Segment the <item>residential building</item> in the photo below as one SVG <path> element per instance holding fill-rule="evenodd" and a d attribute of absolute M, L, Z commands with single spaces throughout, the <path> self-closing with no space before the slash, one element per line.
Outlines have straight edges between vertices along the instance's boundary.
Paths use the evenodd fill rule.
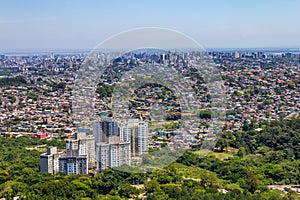
<path fill-rule="evenodd" d="M 93 166 L 95 163 L 95 141 L 93 136 L 91 135 L 86 135 L 86 133 L 84 132 L 79 132 L 75 134 L 75 139 L 67 140 L 66 141 L 66 149 L 67 157 L 72 157 L 87 156 L 89 166 Z"/>
<path fill-rule="evenodd" d="M 88 174 L 88 160 L 86 156 L 80 156 L 78 157 L 60 157 L 59 160 L 59 171 L 69 175 L 70 174 Z"/>
<path fill-rule="evenodd" d="M 130 142 L 121 142 L 119 136 L 110 136 L 108 139 L 110 140 L 106 143 L 105 142 L 97 143 L 96 145 L 97 165 L 97 170 L 100 171 L 104 169 L 109 168 L 118 167 L 124 165 L 130 165 L 131 160 L 130 143 Z"/>
<path fill-rule="evenodd" d="M 146 152 L 148 152 L 148 137 L 149 133 L 148 128 L 148 124 L 149 123 L 140 121 L 137 119 L 131 119 L 124 123 L 120 124 L 120 139 L 125 142 L 128 141 L 131 143 L 131 152 L 132 156 L 139 156 Z"/>
<path fill-rule="evenodd" d="M 114 121 L 110 118 L 106 117 L 108 118 L 102 118 L 101 121 L 99 121 L 93 122 L 93 134 L 95 138 L 95 141 L 96 143 L 101 142 L 108 142 L 108 137 L 111 136 L 119 136 L 118 122 Z"/>
<path fill-rule="evenodd" d="M 148 123 L 146 122 L 139 122 L 138 126 L 137 137 L 133 137 L 131 138 L 136 140 L 136 144 L 135 148 L 137 151 L 137 155 L 141 155 L 148 152 L 148 134 L 149 136 Z"/>
<path fill-rule="evenodd" d="M 88 160 L 88 165 L 90 166 L 94 166 L 96 161 L 96 157 L 95 152 L 96 152 L 95 145 L 95 139 L 93 135 L 88 135 L 86 138 L 81 140 L 83 144 L 85 144 L 86 153 Z"/>
<path fill-rule="evenodd" d="M 58 153 L 57 148 L 58 147 L 48 147 L 46 153 L 40 155 L 40 171 L 43 172 L 47 172 L 53 174 L 57 173 L 59 170 L 59 158 L 61 155 L 61 153 Z"/>

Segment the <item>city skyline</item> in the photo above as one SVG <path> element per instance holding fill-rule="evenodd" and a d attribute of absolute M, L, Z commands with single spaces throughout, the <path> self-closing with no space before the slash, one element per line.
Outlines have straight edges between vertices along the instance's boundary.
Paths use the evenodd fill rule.
<path fill-rule="evenodd" d="M 240 200 L 257 199 L 300 200 L 300 29 L 298 25 L 300 0 L 188 0 L 184 1 L 164 0 L 141 1 L 135 0 L 50 0 L 46 1 L 28 0 L 1 1 L 0 11 L 0 200 L 15 199 L 83 199 L 87 200 L 98 199 L 179 199 L 236 199 Z"/>
<path fill-rule="evenodd" d="M 182 2 L 164 1 L 138 2 L 134 0 L 129 2 L 117 1 L 56 1 L 41 2 L 30 0 L 25 2 L 14 0 L 7 2 L 3 2 L 0 11 L 0 25 L 1 29 L 0 36 L 1 50 L 42 49 L 91 49 L 107 38 L 121 32 L 141 27 L 158 27 L 172 29 L 183 33 L 193 38 L 205 48 L 300 48 L 300 29 L 297 25 L 297 20 L 300 16 L 298 10 L 300 1 L 296 0 L 280 1 L 282 0 L 246 1 L 241 2 L 236 0 L 226 1 L 192 1 Z"/>

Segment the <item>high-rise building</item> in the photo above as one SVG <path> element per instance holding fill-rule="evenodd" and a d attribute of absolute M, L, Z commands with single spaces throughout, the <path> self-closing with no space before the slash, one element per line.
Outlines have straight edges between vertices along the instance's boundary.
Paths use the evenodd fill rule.
<path fill-rule="evenodd" d="M 95 139 L 93 135 L 89 135 L 84 139 L 81 141 L 85 144 L 87 159 L 88 157 L 88 165 L 90 166 L 94 166 L 96 161 L 96 157 L 95 152 L 96 152 L 95 147 Z"/>
<path fill-rule="evenodd" d="M 104 142 L 98 143 L 96 145 L 97 165 L 97 170 L 100 171 L 104 169 L 121 166 L 125 164 L 126 165 L 130 165 L 131 159 L 130 146 L 130 142 L 121 142 L 119 136 L 111 136 L 108 138 L 108 142 Z"/>
<path fill-rule="evenodd" d="M 88 160 L 86 156 L 80 156 L 78 157 L 60 157 L 59 160 L 59 171 L 69 175 L 70 174 L 88 174 Z"/>
<path fill-rule="evenodd" d="M 66 141 L 66 150 L 67 156 L 72 157 L 80 156 L 79 155 L 79 140 L 75 139 L 69 139 L 67 140 Z M 83 150 L 85 149 L 81 149 L 81 151 Z"/>
<path fill-rule="evenodd" d="M 88 137 L 85 132 L 79 132 L 75 134 L 75 139 L 70 140 L 66 140 L 66 149 L 67 157 L 72 157 L 87 156 L 89 166 L 93 166 L 95 163 L 95 140 L 93 136 L 92 135 L 88 135 Z"/>
<path fill-rule="evenodd" d="M 114 121 L 110 118 L 102 118 L 101 121 L 99 121 L 93 122 L 93 134 L 95 138 L 95 141 L 96 143 L 101 142 L 108 142 L 108 137 L 111 136 L 119 136 L 118 122 Z"/>
<path fill-rule="evenodd" d="M 235 53 L 234 51 L 234 58 L 240 58 L 240 53 L 236 51 Z"/>
<path fill-rule="evenodd" d="M 57 148 L 58 147 L 48 147 L 46 153 L 40 155 L 40 171 L 43 172 L 47 172 L 53 174 L 59 172 L 59 158 L 61 155 L 61 153 L 58 153 Z"/>
<path fill-rule="evenodd" d="M 137 142 L 136 142 L 137 144 L 135 148 L 137 149 L 137 153 L 138 155 L 142 155 L 144 153 L 148 152 L 148 135 L 149 137 L 148 123 L 146 122 L 139 122 L 138 127 L 137 137 L 135 138 Z"/>
<path fill-rule="evenodd" d="M 133 133 L 131 133 L 138 130 L 134 130 L 138 128 L 139 119 L 130 119 L 124 123 L 121 123 L 119 124 L 120 138 L 121 141 L 127 141 L 131 142 L 131 138 Z"/>
<path fill-rule="evenodd" d="M 148 128 L 148 124 L 149 123 L 140 121 L 137 119 L 131 119 L 124 123 L 120 124 L 120 137 L 121 141 L 129 141 L 131 144 L 131 150 L 132 156 L 137 156 L 141 155 L 146 152 L 148 152 L 148 137 L 149 133 Z"/>
<path fill-rule="evenodd" d="M 292 53 L 288 52 L 289 53 L 285 53 L 285 57 L 287 58 L 291 58 L 292 57 Z"/>

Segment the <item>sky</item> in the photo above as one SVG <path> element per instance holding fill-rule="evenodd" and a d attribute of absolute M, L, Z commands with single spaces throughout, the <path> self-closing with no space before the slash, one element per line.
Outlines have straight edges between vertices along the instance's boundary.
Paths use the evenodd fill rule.
<path fill-rule="evenodd" d="M 194 39 L 205 48 L 265 48 L 269 47 L 288 48 L 300 48 L 300 27 L 299 23 L 300 15 L 300 0 L 192 0 L 67 0 L 1 0 L 0 5 L 0 50 L 25 49 L 92 49 L 104 40 L 120 32 L 141 27 L 156 27 L 172 29 L 185 34 Z"/>

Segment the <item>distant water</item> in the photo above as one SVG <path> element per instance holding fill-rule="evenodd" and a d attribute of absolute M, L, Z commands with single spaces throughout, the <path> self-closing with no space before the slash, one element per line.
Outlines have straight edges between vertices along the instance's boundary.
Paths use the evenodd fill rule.
<path fill-rule="evenodd" d="M 53 54 L 58 55 L 56 54 L 63 55 L 68 55 L 81 54 L 85 54 L 90 52 L 90 50 L 88 49 L 21 49 L 17 50 L 11 49 L 13 50 L 0 50 L 0 55 L 2 54 L 6 56 L 34 56 L 49 55 Z"/>
<path fill-rule="evenodd" d="M 92 49 L 10 49 L 6 50 L 0 49 L 0 55 L 13 56 L 34 56 L 49 55 L 53 54 L 58 55 L 70 55 L 81 54 L 85 54 L 89 53 Z M 262 52 L 272 54 L 280 54 L 288 52 L 296 54 L 300 54 L 300 48 L 207 48 L 206 51 L 211 52 L 211 51 L 224 52 L 236 52 L 234 51 L 243 52 Z M 143 50 L 141 49 L 135 51 L 138 51 L 136 52 Z"/>

